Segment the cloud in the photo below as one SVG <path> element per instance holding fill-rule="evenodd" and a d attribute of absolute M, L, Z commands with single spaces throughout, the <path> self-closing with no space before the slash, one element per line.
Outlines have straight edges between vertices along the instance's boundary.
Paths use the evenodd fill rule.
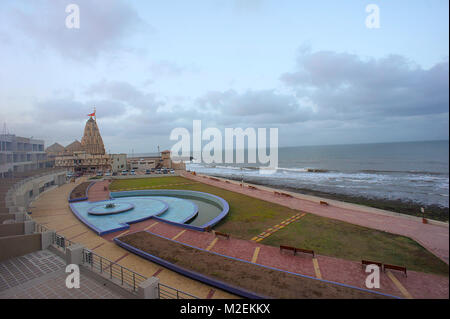
<path fill-rule="evenodd" d="M 143 22 L 136 11 L 125 1 L 121 0 L 112 1 L 108 0 L 77 0 L 76 4 L 80 7 L 80 29 L 68 29 L 65 25 L 66 18 L 69 14 L 65 12 L 66 6 L 74 2 L 70 0 L 55 1 L 47 0 L 36 0 L 27 4 L 32 6 L 28 10 L 22 9 L 20 5 L 14 7 L 8 17 L 10 21 L 9 25 L 14 27 L 32 40 L 35 46 L 42 49 L 49 49 L 54 50 L 63 56 L 76 60 L 82 61 L 94 59 L 102 53 L 120 50 L 129 50 L 122 46 L 122 40 L 128 38 L 135 32 L 145 29 L 152 31 L 152 27 Z"/>
<path fill-rule="evenodd" d="M 312 53 L 303 51 L 298 58 L 296 71 L 283 74 L 280 79 L 284 84 L 293 89 L 297 97 L 308 97 L 317 107 L 317 116 L 340 118 L 349 120 L 355 118 L 401 116 L 440 114 L 448 112 L 449 95 L 448 90 L 448 81 L 449 69 L 448 62 L 439 63 L 429 69 L 424 69 L 403 57 L 398 55 L 390 55 L 384 58 L 376 59 L 364 59 L 352 54 L 324 51 Z"/>
<path fill-rule="evenodd" d="M 161 61 L 153 63 L 152 63 L 149 69 L 152 74 L 153 75 L 157 77 L 168 76 L 179 76 L 187 70 L 185 67 L 180 66 L 175 63 L 167 61 L 163 60 L 165 61 Z"/>
<path fill-rule="evenodd" d="M 257 124 L 268 124 L 273 125 L 289 123 L 303 122 L 311 118 L 312 110 L 309 106 L 301 105 L 295 96 L 277 93 L 275 90 L 248 90 L 243 93 L 239 93 L 234 90 L 222 91 L 212 91 L 197 99 L 196 103 L 203 109 L 211 112 L 218 121 L 224 124 L 238 123 Z"/>
<path fill-rule="evenodd" d="M 85 92 L 88 96 L 99 97 L 118 101 L 125 104 L 125 105 L 135 109 L 156 111 L 160 107 L 164 106 L 165 102 L 157 97 L 155 93 L 144 92 L 127 82 L 123 81 L 112 81 L 102 80 L 102 81 L 92 84 Z"/>
<path fill-rule="evenodd" d="M 33 117 L 42 123 L 73 122 L 79 121 L 87 118 L 86 115 L 92 112 L 95 106 L 97 110 L 98 118 L 113 118 L 118 117 L 124 114 L 126 110 L 125 106 L 120 101 L 106 100 L 97 100 L 95 99 L 84 102 L 77 101 L 72 98 L 50 98 L 36 103 L 33 112 L 34 116 Z"/>

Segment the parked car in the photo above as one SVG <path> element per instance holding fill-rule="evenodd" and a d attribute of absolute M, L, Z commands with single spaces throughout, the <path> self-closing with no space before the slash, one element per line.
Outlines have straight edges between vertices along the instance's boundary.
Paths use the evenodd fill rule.
<path fill-rule="evenodd" d="M 174 174 L 175 172 L 172 168 L 170 171 L 171 174 Z"/>
<path fill-rule="evenodd" d="M 103 172 L 102 171 L 98 171 L 96 175 L 99 176 L 103 176 Z"/>
<path fill-rule="evenodd" d="M 135 170 L 131 170 L 130 173 L 130 175 L 136 175 Z"/>
<path fill-rule="evenodd" d="M 156 169 L 156 174 L 161 174 L 161 169 Z"/>
<path fill-rule="evenodd" d="M 146 175 L 151 174 L 151 172 L 148 168 L 145 172 L 145 174 L 148 174 Z"/>
<path fill-rule="evenodd" d="M 163 174 L 167 174 L 168 172 L 168 170 L 166 169 L 164 169 L 162 170 Z"/>
<path fill-rule="evenodd" d="M 122 170 L 121 175 L 125 176 L 128 175 L 128 171 L 126 170 Z"/>
<path fill-rule="evenodd" d="M 107 171 L 105 174 L 105 176 L 111 176 L 111 172 Z"/>

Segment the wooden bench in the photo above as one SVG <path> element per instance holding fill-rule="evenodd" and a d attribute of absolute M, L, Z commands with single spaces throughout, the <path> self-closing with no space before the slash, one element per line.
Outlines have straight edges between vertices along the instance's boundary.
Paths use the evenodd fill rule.
<path fill-rule="evenodd" d="M 280 194 L 286 197 L 292 198 L 292 195 L 286 193 L 282 193 Z"/>
<path fill-rule="evenodd" d="M 210 177 L 210 179 L 214 181 L 218 181 L 219 183 L 220 180 L 216 178 Z"/>
<path fill-rule="evenodd" d="M 253 186 L 249 185 L 248 184 L 248 188 L 254 190 L 258 189 L 257 188 Z"/>
<path fill-rule="evenodd" d="M 373 265 L 371 264 L 377 265 L 380 269 L 381 271 L 383 264 L 380 262 L 378 262 L 366 260 L 363 260 L 361 261 L 363 269 L 364 267 L 364 265 Z"/>
<path fill-rule="evenodd" d="M 296 254 L 296 248 L 290 246 L 280 245 L 280 254 L 282 250 L 288 250 L 293 251 L 294 255 Z"/>
<path fill-rule="evenodd" d="M 300 248 L 295 248 L 295 253 L 299 252 L 303 253 L 310 254 L 313 256 L 314 259 L 315 255 L 315 254 L 313 250 L 304 249 Z"/>
<path fill-rule="evenodd" d="M 224 238 L 230 239 L 230 235 L 228 234 L 223 233 L 215 231 L 215 233 L 214 233 L 216 237 L 219 236 L 226 237 Z"/>
<path fill-rule="evenodd" d="M 324 201 L 320 201 L 320 205 L 323 205 L 328 206 L 329 205 L 328 202 Z"/>
<path fill-rule="evenodd" d="M 224 182 L 229 184 L 231 183 L 227 180 Z"/>
<path fill-rule="evenodd" d="M 406 267 L 399 266 L 387 264 L 384 264 L 384 271 L 386 271 L 386 269 L 390 269 L 400 271 L 404 273 L 407 278 L 407 271 Z"/>
<path fill-rule="evenodd" d="M 281 193 L 276 191 L 274 191 L 274 195 L 280 195 L 281 197 Z"/>
<path fill-rule="evenodd" d="M 280 245 L 280 253 L 282 250 L 286 250 L 293 251 L 294 256 L 299 252 L 303 253 L 310 254 L 314 257 L 315 257 L 315 252 L 312 250 L 305 249 L 292 247 L 290 246 Z"/>

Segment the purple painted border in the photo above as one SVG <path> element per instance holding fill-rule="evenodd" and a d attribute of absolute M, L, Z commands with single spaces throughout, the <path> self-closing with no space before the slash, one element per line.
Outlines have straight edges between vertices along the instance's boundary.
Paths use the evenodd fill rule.
<path fill-rule="evenodd" d="M 88 200 L 88 192 L 91 186 L 97 182 L 90 182 L 90 183 L 86 189 L 85 193 L 85 197 L 77 198 L 74 199 L 70 199 L 72 192 L 74 191 L 76 187 L 69 193 L 68 200 L 69 203 L 77 202 L 82 201 Z"/>
<path fill-rule="evenodd" d="M 195 280 L 203 282 L 207 284 L 232 293 L 236 295 L 251 299 L 268 299 L 262 296 L 240 288 L 233 286 L 221 281 L 214 279 L 193 271 L 184 268 L 176 265 L 158 257 L 154 256 L 134 247 L 123 242 L 117 238 L 113 239 L 116 243 L 116 244 L 127 250 L 132 252 L 137 255 L 156 263 L 164 267 L 179 273 Z"/>
<path fill-rule="evenodd" d="M 268 266 L 251 262 L 246 260 L 225 255 L 210 251 L 197 247 L 186 244 L 148 231 L 145 232 L 153 235 L 179 244 L 202 251 L 217 255 L 223 257 L 251 264 L 261 267 L 282 272 L 301 277 L 319 281 L 344 287 L 358 290 L 391 298 L 398 299 L 402 299 L 401 297 L 370 290 L 358 287 L 336 282 L 317 278 L 284 270 L 273 267 Z M 164 260 L 160 258 L 147 253 L 139 249 L 122 242 L 118 238 L 113 239 L 118 245 L 154 262 L 159 263 L 158 260 L 161 260 L 165 263 L 169 264 L 173 268 L 168 268 L 190 277 L 189 272 L 193 272 L 180 267 L 175 265 Z M 199 280 L 211 285 L 215 286 L 215 280 L 200 274 L 196 274 L 200 276 L 197 280 Z M 228 290 L 226 286 L 232 287 L 230 289 L 240 289 L 230 286 L 227 284 L 221 283 L 225 285 L 224 287 L 216 286 L 222 289 L 227 290 L 231 292 L 231 290 Z M 259 296 L 260 299 L 265 297 Z M 239 293 L 235 293 L 239 295 Z"/>

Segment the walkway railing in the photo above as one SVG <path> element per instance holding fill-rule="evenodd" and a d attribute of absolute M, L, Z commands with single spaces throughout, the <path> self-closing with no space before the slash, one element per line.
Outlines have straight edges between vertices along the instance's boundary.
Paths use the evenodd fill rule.
<path fill-rule="evenodd" d="M 158 287 L 159 295 L 159 299 L 197 299 L 199 298 L 190 294 L 171 287 L 163 284 L 159 283 Z"/>
<path fill-rule="evenodd" d="M 103 275 L 116 283 L 133 292 L 137 292 L 139 284 L 147 280 L 147 278 L 139 274 L 108 259 L 96 254 L 91 251 L 87 249 L 83 249 L 83 263 L 88 266 L 94 271 Z"/>
<path fill-rule="evenodd" d="M 84 248 L 82 255 L 82 261 L 85 266 L 98 273 L 133 293 L 137 292 L 139 284 L 147 280 L 148 278 L 104 257 L 94 253 L 88 249 Z M 164 284 L 158 283 L 158 297 L 161 299 L 198 299 L 198 297 L 169 286 Z M 52 244 L 65 251 L 67 247 L 76 244 L 55 232 L 52 238 Z M 35 231 L 39 233 L 50 231 L 52 231 L 45 226 L 37 223 L 35 225 Z"/>

